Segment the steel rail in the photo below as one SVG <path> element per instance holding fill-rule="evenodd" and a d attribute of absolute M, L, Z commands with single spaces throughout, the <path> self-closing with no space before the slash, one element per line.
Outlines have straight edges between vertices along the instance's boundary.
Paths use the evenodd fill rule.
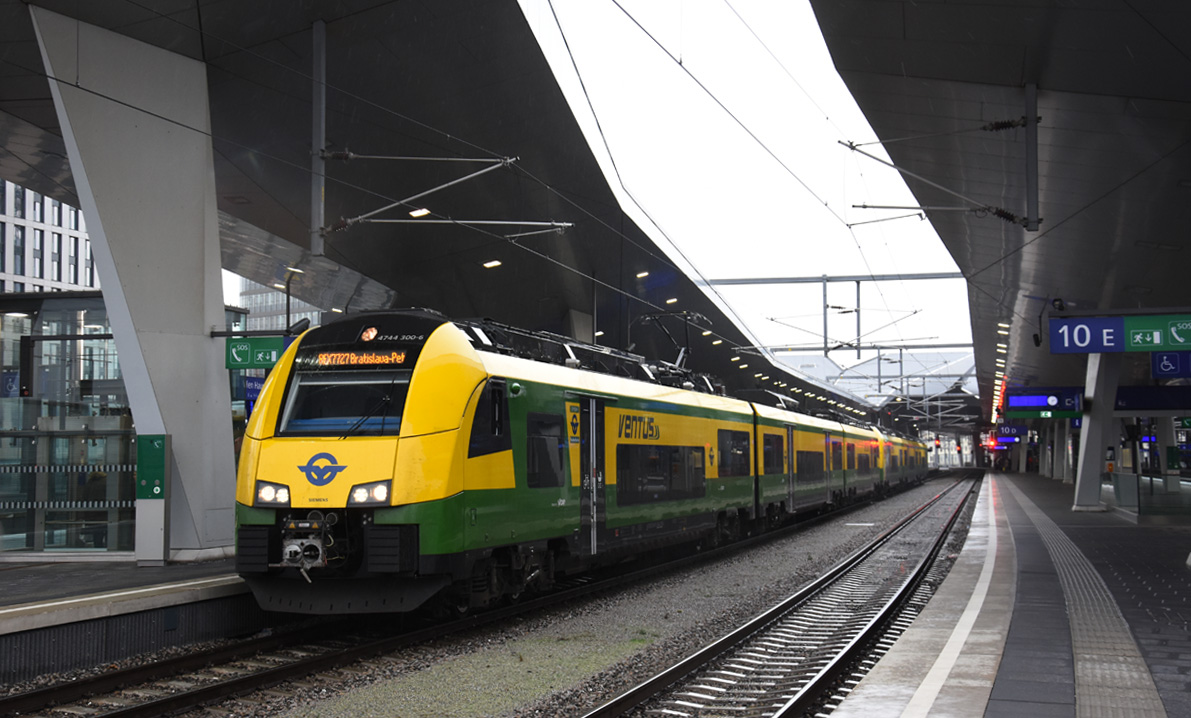
<path fill-rule="evenodd" d="M 820 593 L 842 576 L 863 562 L 926 511 L 967 479 L 960 479 L 908 515 L 884 533 L 797 592 L 720 639 L 703 648 L 667 669 L 583 716 L 583 718 L 615 718 L 626 715 L 694 673 L 735 648 Z"/>
<path fill-rule="evenodd" d="M 955 508 L 930 549 L 906 580 L 856 636 L 825 666 L 776 712 L 770 718 L 790 718 L 801 715 L 811 706 L 822 700 L 822 694 L 846 671 L 854 666 L 861 653 L 898 614 L 924 580 L 971 497 L 977 484 L 973 484 L 967 495 Z"/>
<path fill-rule="evenodd" d="M 89 696 L 172 677 L 190 671 L 198 670 L 210 665 L 229 662 L 254 656 L 263 651 L 273 650 L 325 638 L 322 634 L 335 630 L 341 620 L 318 626 L 316 635 L 300 635 L 296 632 L 279 633 L 191 654 L 164 659 L 148 664 L 129 667 L 7 696 L 0 697 L 0 716 L 15 715 L 75 701 Z"/>

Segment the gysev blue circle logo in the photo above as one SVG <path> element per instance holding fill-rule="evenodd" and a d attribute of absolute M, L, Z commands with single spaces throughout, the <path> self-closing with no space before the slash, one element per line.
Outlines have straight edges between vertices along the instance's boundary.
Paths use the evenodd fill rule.
<path fill-rule="evenodd" d="M 323 452 L 312 456 L 306 465 L 296 467 L 305 474 L 308 481 L 315 486 L 322 486 L 328 484 L 335 479 L 339 472 L 345 469 L 347 465 L 339 465 L 335 457 L 328 453 Z M 320 461 L 327 462 L 320 465 Z"/>

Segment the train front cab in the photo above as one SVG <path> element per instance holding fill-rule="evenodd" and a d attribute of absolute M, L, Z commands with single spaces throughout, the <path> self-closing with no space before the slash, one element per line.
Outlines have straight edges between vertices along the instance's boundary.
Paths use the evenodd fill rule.
<path fill-rule="evenodd" d="M 458 556 L 463 549 L 463 463 L 468 441 L 460 441 L 461 421 L 485 373 L 467 339 L 453 326 L 433 314 L 365 315 L 310 330 L 291 345 L 268 377 L 246 431 L 237 481 L 237 568 L 266 609 L 314 613 L 410 610 L 451 583 L 439 557 Z"/>

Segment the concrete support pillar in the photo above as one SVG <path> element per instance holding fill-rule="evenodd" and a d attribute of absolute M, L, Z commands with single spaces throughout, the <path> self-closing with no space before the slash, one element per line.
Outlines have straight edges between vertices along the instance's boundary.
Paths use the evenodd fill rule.
<path fill-rule="evenodd" d="M 1100 511 L 1105 509 L 1100 502 L 1101 480 L 1107 447 L 1116 444 L 1119 430 L 1118 423 L 1113 417 L 1113 412 L 1121 362 L 1121 354 L 1090 354 L 1088 358 L 1080 456 L 1078 463 L 1073 511 Z"/>
<path fill-rule="evenodd" d="M 1038 469 L 1040 476 L 1049 477 L 1052 475 L 1051 466 L 1052 454 L 1051 445 L 1054 439 L 1054 429 L 1055 425 L 1053 421 L 1049 421 L 1045 423 L 1040 431 L 1040 441 L 1039 450 Z"/>
<path fill-rule="evenodd" d="M 233 541 L 234 468 L 229 389 L 222 344 L 208 333 L 224 326 L 218 230 L 205 64 L 32 5 L 30 10 L 93 248 L 137 433 L 172 436 L 169 502 L 152 520 L 168 527 L 168 548 L 146 553 L 137 545 L 138 561 L 189 560 L 228 555 Z"/>
<path fill-rule="evenodd" d="M 1053 478 L 1061 480 L 1065 483 L 1073 483 L 1071 467 L 1070 442 L 1071 431 L 1069 419 L 1062 419 L 1056 426 L 1056 438 L 1054 450 L 1054 471 Z"/>
<path fill-rule="evenodd" d="M 1021 441 L 1014 445 L 1013 454 L 1014 454 L 1013 467 L 1013 471 L 1024 474 L 1027 470 L 1028 444 L 1027 437 L 1022 437 Z"/>
<path fill-rule="evenodd" d="M 1181 489 L 1179 468 L 1169 468 L 1167 464 L 1167 453 L 1173 446 L 1177 451 L 1177 441 L 1175 423 L 1173 417 L 1156 417 L 1155 422 L 1155 430 L 1157 442 L 1161 453 L 1161 471 L 1164 476 L 1164 492 L 1169 493 L 1179 493 Z"/>

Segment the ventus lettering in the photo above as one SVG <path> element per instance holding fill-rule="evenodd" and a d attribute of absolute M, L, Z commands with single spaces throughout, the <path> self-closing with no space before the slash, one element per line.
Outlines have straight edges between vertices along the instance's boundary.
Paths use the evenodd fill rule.
<path fill-rule="evenodd" d="M 653 440 L 660 440 L 660 428 L 651 416 L 625 414 L 619 417 L 618 437 L 626 439 Z"/>

